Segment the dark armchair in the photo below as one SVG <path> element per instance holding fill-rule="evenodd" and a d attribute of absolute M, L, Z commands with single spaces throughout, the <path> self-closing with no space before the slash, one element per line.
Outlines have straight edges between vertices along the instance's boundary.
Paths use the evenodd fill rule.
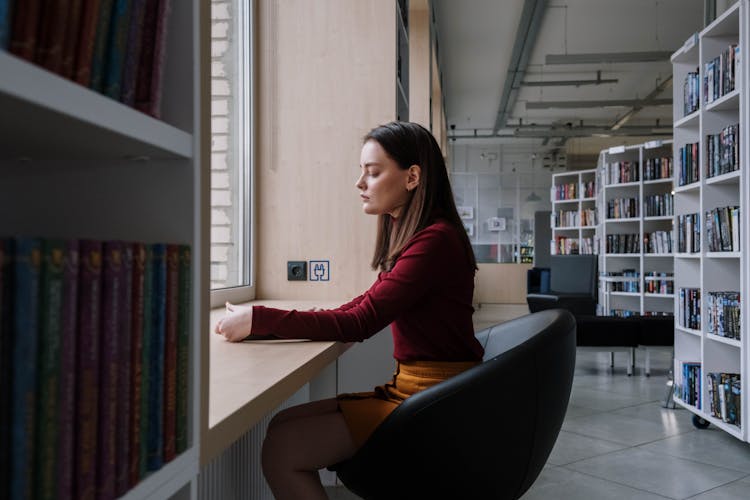
<path fill-rule="evenodd" d="M 546 461 L 558 436 L 568 404 L 575 364 L 575 322 L 571 314 L 563 310 L 553 310 L 527 316 L 480 331 L 477 336 L 485 347 L 485 361 L 472 369 L 410 397 L 390 414 L 352 458 L 331 468 L 349 489 L 365 499 L 436 498 L 517 499 L 533 484 Z"/>
<path fill-rule="evenodd" d="M 597 292 L 597 255 L 552 255 L 550 259 L 550 291 L 546 293 L 527 293 L 527 303 L 532 313 L 548 309 L 561 308 L 568 310 L 575 315 L 592 315 L 596 314 Z"/>

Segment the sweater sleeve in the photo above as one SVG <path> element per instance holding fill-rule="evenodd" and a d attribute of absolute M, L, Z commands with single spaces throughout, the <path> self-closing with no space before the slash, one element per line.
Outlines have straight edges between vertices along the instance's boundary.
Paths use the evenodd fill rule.
<path fill-rule="evenodd" d="M 252 334 L 272 334 L 278 337 L 349 342 L 365 340 L 380 331 L 421 300 L 436 284 L 448 234 L 444 231 L 428 228 L 416 234 L 403 251 L 390 272 L 382 272 L 371 288 L 360 297 L 338 309 L 319 311 L 290 311 L 258 306 L 253 308 Z"/>

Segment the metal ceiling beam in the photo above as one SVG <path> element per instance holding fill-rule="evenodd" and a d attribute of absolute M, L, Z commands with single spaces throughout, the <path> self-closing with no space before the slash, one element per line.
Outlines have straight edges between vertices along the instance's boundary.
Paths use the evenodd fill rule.
<path fill-rule="evenodd" d="M 629 63 L 634 62 L 646 62 L 669 61 L 672 53 L 671 51 L 650 51 L 648 52 L 637 52 L 603 53 L 571 54 L 548 54 L 545 58 L 545 64 L 552 65 L 577 64 Z"/>
<path fill-rule="evenodd" d="M 556 108 L 571 109 L 591 108 L 606 107 L 640 107 L 668 105 L 672 105 L 672 99 L 652 99 L 647 100 L 643 99 L 597 100 L 557 101 L 526 102 L 526 110 L 537 109 L 535 110 Z"/>
<path fill-rule="evenodd" d="M 616 120 L 612 126 L 612 130 L 616 130 L 620 128 L 645 106 L 640 106 L 636 105 L 622 116 Z M 663 82 L 659 83 L 653 91 L 649 95 L 645 97 L 643 101 L 647 102 L 654 99 L 672 84 L 672 75 L 669 75 Z"/>
<path fill-rule="evenodd" d="M 620 79 L 601 79 L 601 71 L 597 71 L 597 79 L 580 80 L 562 80 L 540 81 L 524 81 L 521 83 L 523 86 L 534 87 L 572 86 L 595 85 L 614 83 L 618 83 Z"/>
<path fill-rule="evenodd" d="M 664 136 L 671 135 L 672 131 L 672 127 L 626 127 L 616 130 L 612 130 L 608 127 L 575 127 L 568 129 L 525 129 L 517 130 L 512 133 L 495 134 L 489 133 L 457 133 L 449 134 L 449 139 L 486 139 L 509 138 L 539 138 L 537 139 L 588 137 L 595 136 Z"/>
<path fill-rule="evenodd" d="M 525 0 L 520 22 L 517 30 L 510 62 L 503 87 L 500 104 L 493 129 L 493 134 L 497 133 L 499 129 L 504 128 L 510 114 L 515 104 L 520 86 L 523 79 L 530 56 L 537 38 L 544 12 L 546 8 L 547 0 Z"/>

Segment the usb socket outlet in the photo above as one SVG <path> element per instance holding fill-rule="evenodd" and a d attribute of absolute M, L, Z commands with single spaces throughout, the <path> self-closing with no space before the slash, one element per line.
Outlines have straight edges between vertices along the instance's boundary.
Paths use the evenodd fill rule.
<path fill-rule="evenodd" d="M 307 280 L 307 261 L 287 261 L 287 277 L 288 281 L 303 281 Z"/>

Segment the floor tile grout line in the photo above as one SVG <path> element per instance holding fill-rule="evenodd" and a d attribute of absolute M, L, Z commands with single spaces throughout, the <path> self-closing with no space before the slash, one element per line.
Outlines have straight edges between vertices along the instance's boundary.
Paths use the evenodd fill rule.
<path fill-rule="evenodd" d="M 601 480 L 607 482 L 615 484 L 646 493 L 658 496 L 664 498 L 672 500 L 683 500 L 683 499 L 667 496 L 662 494 L 656 493 L 652 491 L 630 485 L 602 477 L 596 475 L 588 472 L 579 471 L 574 469 L 570 469 L 564 466 L 560 466 L 566 470 L 581 474 Z"/>
<path fill-rule="evenodd" d="M 728 486 L 735 483 L 741 482 L 744 477 L 742 477 L 721 485 L 716 486 L 692 496 L 684 500 L 689 500 L 710 492 L 714 490 Z"/>

